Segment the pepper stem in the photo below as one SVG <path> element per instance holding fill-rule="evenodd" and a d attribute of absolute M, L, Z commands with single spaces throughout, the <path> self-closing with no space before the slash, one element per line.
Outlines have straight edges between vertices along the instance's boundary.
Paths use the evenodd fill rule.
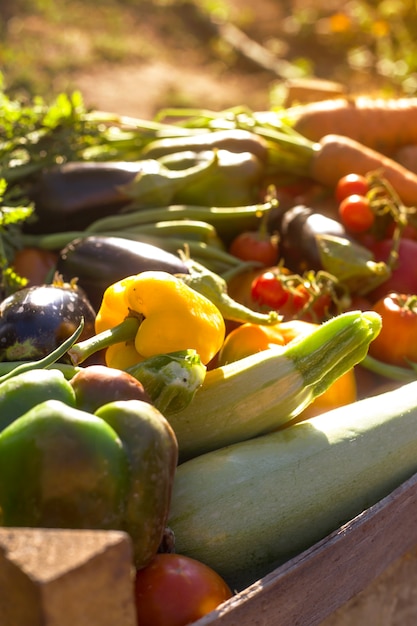
<path fill-rule="evenodd" d="M 110 346 L 119 343 L 134 340 L 142 318 L 132 315 L 127 317 L 119 324 L 114 327 L 93 336 L 81 342 L 75 344 L 68 350 L 68 354 L 74 366 L 78 365 L 97 352 Z"/>
<path fill-rule="evenodd" d="M 262 313 L 255 311 L 236 301 L 227 293 L 227 282 L 223 277 L 209 270 L 204 266 L 182 254 L 181 256 L 189 270 L 189 274 L 176 274 L 183 282 L 215 304 L 225 319 L 240 322 L 249 322 L 257 324 L 269 325 L 278 323 L 282 318 L 276 311 L 271 311 L 267 313 Z"/>

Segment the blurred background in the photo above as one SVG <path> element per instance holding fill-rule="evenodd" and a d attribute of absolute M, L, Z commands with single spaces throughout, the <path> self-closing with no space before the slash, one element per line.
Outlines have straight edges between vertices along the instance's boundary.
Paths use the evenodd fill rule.
<path fill-rule="evenodd" d="M 314 84 L 325 91 L 344 90 L 353 93 L 381 92 L 390 95 L 417 93 L 417 21 L 416 2 L 411 0 L 351 1 L 342 3 L 330 0 L 14 0 L 0 0 L 0 22 L 1 34 L 0 65 L 5 91 L 11 96 L 19 97 L 40 95 L 47 99 L 61 92 L 81 91 L 86 105 L 95 108 L 149 119 L 164 107 L 194 107 L 218 110 L 239 105 L 258 110 L 282 104 L 288 96 L 288 87 L 314 80 Z"/>

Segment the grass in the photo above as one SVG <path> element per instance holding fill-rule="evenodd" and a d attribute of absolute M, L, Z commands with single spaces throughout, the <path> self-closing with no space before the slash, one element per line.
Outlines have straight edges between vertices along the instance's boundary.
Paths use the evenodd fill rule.
<path fill-rule="evenodd" d="M 2 40 L 0 63 L 9 93 L 53 96 L 72 87 L 72 81 L 83 68 L 106 63 L 142 63 L 151 57 L 169 58 L 173 51 L 182 48 L 196 49 L 211 63 L 221 63 L 245 72 L 242 59 L 204 27 L 204 18 L 208 27 L 212 16 L 224 20 L 230 19 L 250 36 L 255 32 L 259 42 L 271 50 L 284 51 L 285 59 L 305 74 L 338 81 L 361 88 L 371 82 L 379 90 L 414 95 L 417 91 L 417 45 L 413 37 L 417 27 L 416 0 L 349 0 L 340 10 L 339 3 L 323 2 L 286 2 L 291 8 L 284 20 L 277 20 L 277 33 L 264 42 L 258 39 L 262 28 L 262 15 L 246 11 L 238 12 L 236 6 L 226 0 L 64 0 L 16 0 L 0 5 L 0 33 Z M 201 20 L 197 23 L 192 21 L 196 16 Z"/>

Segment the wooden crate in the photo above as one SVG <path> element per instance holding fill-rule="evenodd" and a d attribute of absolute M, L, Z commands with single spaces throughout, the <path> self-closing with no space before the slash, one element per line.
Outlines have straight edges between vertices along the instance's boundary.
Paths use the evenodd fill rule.
<path fill-rule="evenodd" d="M 414 626 L 417 622 L 417 474 L 384 499 L 318 543 L 242 591 L 217 609 L 194 623 L 193 626 L 314 626 L 359 626 L 373 624 L 380 626 Z M 64 531 L 29 529 L 0 529 L 0 626 L 73 626 L 75 616 L 77 626 L 132 626 L 134 622 L 133 600 L 130 585 L 132 581 L 131 554 L 128 538 L 123 533 L 99 531 Z"/>
<path fill-rule="evenodd" d="M 391 494 L 309 549 L 244 590 L 207 616 L 195 622 L 193 626 L 315 626 L 340 609 L 339 614 L 333 616 L 336 620 L 341 619 L 340 625 L 357 626 L 374 624 L 380 626 L 415 626 L 417 622 L 417 508 L 417 474 Z M 400 586 L 408 586 L 409 594 L 414 602 L 402 609 L 410 614 L 409 621 L 403 621 L 402 617 L 383 612 L 384 620 L 389 617 L 391 621 L 381 621 L 376 615 L 376 609 L 381 609 L 381 596 L 391 608 L 397 602 L 392 591 Z M 365 608 L 375 607 L 374 615 L 360 615 L 360 608 L 356 612 L 355 619 L 350 620 L 349 613 L 352 605 L 346 603 L 360 593 L 365 596 Z M 339 626 L 338 622 L 329 621 L 329 626 Z M 375 592 L 376 604 L 369 600 Z M 379 579 L 381 575 L 386 577 L 386 581 Z M 373 580 L 377 583 L 375 589 L 372 585 Z"/>

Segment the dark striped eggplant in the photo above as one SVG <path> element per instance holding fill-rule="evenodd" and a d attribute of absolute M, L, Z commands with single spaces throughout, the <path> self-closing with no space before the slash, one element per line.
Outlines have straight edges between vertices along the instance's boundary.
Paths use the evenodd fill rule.
<path fill-rule="evenodd" d="M 279 207 L 271 217 L 268 228 L 279 233 L 280 241 L 280 254 L 284 258 L 286 266 L 294 272 L 302 273 L 308 269 L 317 271 L 323 269 L 317 239 L 317 235 L 330 235 L 340 237 L 347 240 L 352 239 L 340 222 L 304 205 L 297 205 L 288 209 L 284 207 L 281 212 Z"/>
<path fill-rule="evenodd" d="M 91 236 L 74 240 L 61 251 L 58 259 L 56 269 L 65 281 L 77 278 L 77 283 L 86 293 L 96 311 L 100 305 L 104 291 L 109 286 L 127 276 L 149 270 L 165 271 L 172 274 L 178 273 L 189 274 L 187 266 L 179 257 L 156 246 L 150 244 L 115 236 Z"/>
<path fill-rule="evenodd" d="M 141 170 L 141 161 L 137 162 L 69 162 L 43 171 L 37 176 L 26 190 L 28 198 L 35 204 L 36 221 L 32 221 L 25 224 L 25 232 L 32 233 L 48 233 L 66 230 L 81 230 L 87 227 L 96 219 L 115 213 L 132 200 L 122 189 L 122 186 L 133 182 L 136 176 Z"/>

